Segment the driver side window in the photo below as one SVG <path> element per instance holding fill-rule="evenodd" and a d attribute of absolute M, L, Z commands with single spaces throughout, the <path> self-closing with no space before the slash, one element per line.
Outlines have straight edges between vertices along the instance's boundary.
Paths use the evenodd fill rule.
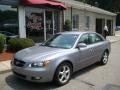
<path fill-rule="evenodd" d="M 87 46 L 89 43 L 88 38 L 88 34 L 85 34 L 81 36 L 78 43 L 85 43 Z"/>

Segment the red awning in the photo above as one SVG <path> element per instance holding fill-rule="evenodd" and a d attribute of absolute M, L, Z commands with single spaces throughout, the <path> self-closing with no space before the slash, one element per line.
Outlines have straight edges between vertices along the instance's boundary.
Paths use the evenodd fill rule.
<path fill-rule="evenodd" d="M 27 5 L 48 5 L 58 7 L 60 9 L 66 9 L 66 5 L 63 3 L 58 1 L 52 0 L 22 0 L 22 4 Z"/>

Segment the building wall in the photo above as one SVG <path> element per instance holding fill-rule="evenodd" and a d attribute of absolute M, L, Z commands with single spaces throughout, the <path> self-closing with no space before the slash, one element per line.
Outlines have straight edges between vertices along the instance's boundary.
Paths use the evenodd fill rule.
<path fill-rule="evenodd" d="M 79 15 L 79 31 L 88 31 L 86 30 L 92 31 L 96 31 L 96 18 L 103 19 L 105 19 L 105 21 L 110 20 L 114 21 L 113 22 L 113 30 L 114 28 L 113 33 L 114 34 L 115 27 L 116 17 L 115 16 L 111 16 L 102 14 L 94 13 L 89 11 L 77 9 L 73 8 L 72 13 L 72 15 L 76 14 Z M 69 7 L 68 9 L 64 11 L 64 16 L 65 20 L 63 21 L 67 20 L 70 20 L 71 22 L 71 8 Z M 89 29 L 86 29 L 85 22 L 86 21 L 85 18 L 87 16 L 91 17 L 90 18 L 90 25 Z"/>

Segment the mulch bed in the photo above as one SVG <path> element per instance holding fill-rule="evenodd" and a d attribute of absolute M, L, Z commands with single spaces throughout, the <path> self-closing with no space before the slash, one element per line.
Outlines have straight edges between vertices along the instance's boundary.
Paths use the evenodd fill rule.
<path fill-rule="evenodd" d="M 0 61 L 4 61 L 11 60 L 13 56 L 14 53 L 9 51 L 4 51 L 6 52 L 0 53 Z"/>

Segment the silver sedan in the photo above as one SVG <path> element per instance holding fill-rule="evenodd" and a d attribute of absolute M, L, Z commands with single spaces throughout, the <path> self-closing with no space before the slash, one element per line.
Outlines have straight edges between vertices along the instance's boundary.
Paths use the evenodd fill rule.
<path fill-rule="evenodd" d="M 47 82 L 54 81 L 59 85 L 63 85 L 69 82 L 69 81 L 71 77 L 74 72 L 79 70 L 90 65 L 95 63 L 98 62 L 103 65 L 107 64 L 110 51 L 110 42 L 106 40 L 100 35 L 94 32 L 63 32 L 55 35 L 51 38 L 45 42 L 39 45 L 34 46 L 29 48 L 24 49 L 20 51 L 15 54 L 13 60 L 11 61 L 11 65 L 13 73 L 18 77 L 22 79 L 34 82 Z"/>

